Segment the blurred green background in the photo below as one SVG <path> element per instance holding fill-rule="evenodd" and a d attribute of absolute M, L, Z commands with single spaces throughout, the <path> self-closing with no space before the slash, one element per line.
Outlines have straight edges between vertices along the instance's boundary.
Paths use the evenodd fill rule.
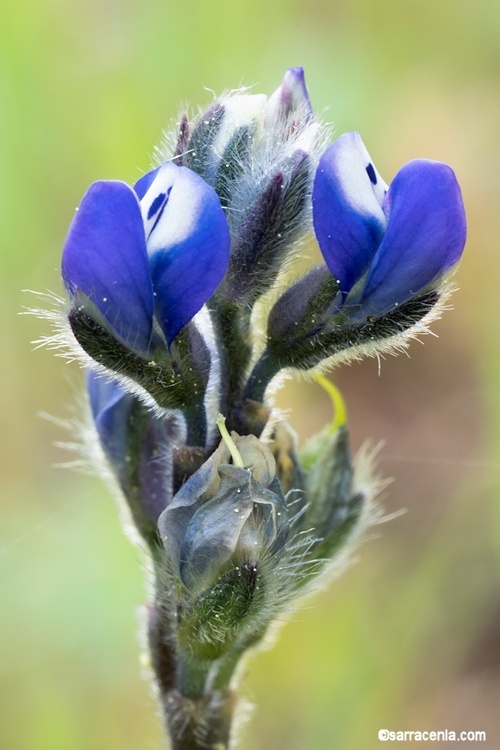
<path fill-rule="evenodd" d="M 500 343 L 499 320 L 500 152 L 500 5 L 497 0 L 310 0 L 196 1 L 181 3 L 168 0 L 3 0 L 0 16 L 0 310 L 2 320 L 0 590 L 0 747 L 6 750 L 134 750 L 161 747 L 161 734 L 149 688 L 141 673 L 136 639 L 144 586 L 139 552 L 123 537 L 114 502 L 100 480 L 54 467 L 68 457 L 55 443 L 68 437 L 39 412 L 64 417 L 76 408 L 82 373 L 44 350 L 33 351 L 30 342 L 47 331 L 47 324 L 18 312 L 38 303 L 25 289 L 61 291 L 58 256 L 73 212 L 90 181 L 102 178 L 133 180 L 149 165 L 153 147 L 183 102 L 202 104 L 224 88 L 256 83 L 255 92 L 273 92 L 288 65 L 304 65 L 314 108 L 341 131 L 358 129 L 387 182 L 403 162 L 422 155 L 452 163 L 462 184 L 469 222 L 469 240 L 450 314 L 433 327 L 439 338 L 427 337 L 424 347 L 413 343 L 409 357 L 383 360 L 380 378 L 374 360 L 339 370 L 334 376 L 347 398 L 354 448 L 366 440 L 385 441 L 379 456 L 380 472 L 395 479 L 384 494 L 386 512 L 408 511 L 378 528 L 343 577 L 293 615 L 275 648 L 249 663 L 242 691 L 258 707 L 243 734 L 242 750 L 360 750 L 378 748 L 377 729 L 486 730 L 485 748 L 500 748 L 498 709 L 500 698 Z M 291 383 L 280 396 L 302 438 L 320 429 L 326 420 L 327 397 L 314 385 Z"/>

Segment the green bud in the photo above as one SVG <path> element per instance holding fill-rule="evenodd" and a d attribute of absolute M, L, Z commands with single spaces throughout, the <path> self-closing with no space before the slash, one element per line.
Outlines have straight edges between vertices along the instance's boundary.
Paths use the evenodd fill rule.
<path fill-rule="evenodd" d="M 289 526 L 286 504 L 276 472 L 275 460 L 270 450 L 253 435 L 240 437 L 234 433 L 230 436 L 220 424 L 223 440 L 218 449 L 184 484 L 160 517 L 158 525 L 177 598 L 178 639 L 183 652 L 201 659 L 212 660 L 224 655 L 237 641 L 262 628 L 262 612 L 267 613 L 264 600 L 267 587 L 266 577 L 273 568 L 273 560 L 279 560 L 288 536 Z"/>

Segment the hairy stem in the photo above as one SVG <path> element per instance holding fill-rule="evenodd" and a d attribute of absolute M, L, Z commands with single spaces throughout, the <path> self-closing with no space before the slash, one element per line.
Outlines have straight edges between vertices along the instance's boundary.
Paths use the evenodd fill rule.
<path fill-rule="evenodd" d="M 264 352 L 254 367 L 248 379 L 243 395 L 243 399 L 255 402 L 263 403 L 265 398 L 265 393 L 271 381 L 277 374 L 281 368 L 280 364 L 275 360 L 271 360 L 265 350 Z"/>
<path fill-rule="evenodd" d="M 229 421 L 228 428 L 233 429 L 231 422 L 231 416 L 240 400 L 245 381 L 245 377 L 252 353 L 252 346 L 250 336 L 250 321 L 251 309 L 238 307 L 232 303 L 222 300 L 216 300 L 213 310 L 215 323 L 219 334 L 219 339 L 222 343 L 221 350 L 221 363 L 222 381 L 221 386 L 220 409 Z"/>
<path fill-rule="evenodd" d="M 171 742 L 171 750 L 229 750 L 231 739 L 231 728 L 234 711 L 236 704 L 236 696 L 230 691 L 215 691 L 196 701 L 187 698 L 178 691 L 173 689 L 165 698 L 164 707 L 169 737 Z"/>

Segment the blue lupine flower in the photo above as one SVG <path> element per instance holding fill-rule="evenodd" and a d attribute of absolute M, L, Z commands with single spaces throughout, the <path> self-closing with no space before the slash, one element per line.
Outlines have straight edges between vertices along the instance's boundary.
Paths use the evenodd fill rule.
<path fill-rule="evenodd" d="M 120 181 L 104 181 L 93 183 L 84 197 L 70 228 L 63 252 L 62 275 L 70 296 L 79 304 L 81 292 L 93 303 L 119 340 L 128 347 L 147 356 L 150 349 L 154 315 L 169 345 L 182 328 L 197 313 L 219 285 L 228 265 L 230 240 L 228 226 L 217 194 L 203 179 L 187 168 L 168 162 L 139 179 L 134 189 Z"/>
<path fill-rule="evenodd" d="M 411 161 L 400 169 L 389 187 L 382 181 L 358 133 L 346 133 L 327 148 L 319 163 L 313 190 L 313 215 L 315 234 L 328 267 L 338 281 L 341 294 L 339 305 L 353 318 L 378 317 L 408 300 L 441 278 L 460 259 L 466 239 L 466 219 L 460 190 L 453 171 L 447 164 L 422 159 Z"/>
<path fill-rule="evenodd" d="M 89 370 L 87 376 L 87 388 L 92 415 L 101 446 L 108 462 L 130 506 L 136 522 L 142 528 L 146 523 L 154 530 L 159 516 L 171 499 L 172 458 L 170 449 L 176 427 L 172 420 L 158 418 L 150 411 L 132 394 L 124 390 L 116 380 L 111 381 Z"/>

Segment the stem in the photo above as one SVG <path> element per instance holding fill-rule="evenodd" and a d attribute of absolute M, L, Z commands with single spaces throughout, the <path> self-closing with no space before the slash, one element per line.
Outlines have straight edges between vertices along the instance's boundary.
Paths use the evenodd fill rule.
<path fill-rule="evenodd" d="M 181 656 L 179 660 L 180 661 L 177 684 L 179 691 L 184 697 L 194 701 L 202 699 L 205 694 L 205 688 L 210 665 L 203 661 L 190 658 L 186 658 Z"/>
<path fill-rule="evenodd" d="M 170 740 L 171 750 L 228 750 L 229 746 L 232 720 L 237 698 L 229 689 L 218 689 L 206 690 L 208 672 L 211 664 L 183 658 L 171 646 L 161 614 L 156 618 L 150 618 L 149 641 L 152 654 L 152 661 L 159 689 L 167 733 Z"/>
<path fill-rule="evenodd" d="M 270 382 L 282 368 L 278 362 L 270 359 L 266 349 L 255 365 L 249 377 L 242 398 L 260 403 L 264 402 L 265 393 Z"/>
<path fill-rule="evenodd" d="M 269 621 L 262 624 L 259 630 L 248 637 L 242 642 L 237 645 L 218 661 L 209 677 L 208 686 L 211 691 L 228 689 L 231 684 L 236 669 L 241 660 L 248 651 L 258 645 L 264 637 L 268 629 Z"/>
<path fill-rule="evenodd" d="M 252 355 L 252 347 L 250 321 L 252 311 L 250 307 L 239 307 L 223 299 L 215 298 L 212 313 L 218 339 L 223 344 L 220 348 L 221 370 L 221 382 L 219 408 L 221 413 L 226 417 L 229 429 L 234 430 L 241 435 L 253 434 L 259 436 L 268 420 L 269 411 L 258 397 L 254 399 L 252 395 L 248 396 L 247 375 Z"/>
<path fill-rule="evenodd" d="M 196 398 L 189 406 L 182 409 L 186 420 L 187 432 L 187 445 L 204 447 L 206 442 L 207 430 L 207 424 L 206 413 L 203 399 Z"/>
<path fill-rule="evenodd" d="M 252 352 L 252 347 L 250 339 L 250 324 L 251 308 L 242 308 L 224 300 L 217 300 L 214 309 L 214 323 L 217 329 L 218 339 L 222 343 L 220 355 L 222 376 L 221 384 L 220 410 L 230 421 L 230 429 L 232 428 L 231 417 L 236 405 L 240 400 Z"/>
<path fill-rule="evenodd" d="M 234 673 L 243 655 L 247 649 L 246 643 L 244 646 L 235 649 L 231 651 L 219 661 L 216 668 L 210 678 L 210 690 L 220 690 L 227 689 L 231 682 Z"/>
<path fill-rule="evenodd" d="M 232 720 L 236 704 L 236 696 L 229 688 L 237 665 L 250 643 L 245 643 L 217 660 L 200 660 L 183 651 L 176 636 L 177 624 L 175 606 L 169 611 L 160 595 L 150 619 L 149 640 L 152 656 L 152 662 L 159 690 L 172 750 L 229 750 Z M 230 429 L 244 428 L 239 434 L 247 434 L 249 424 L 255 422 L 256 428 L 249 430 L 257 435 L 267 420 L 267 411 L 262 403 L 266 387 L 279 368 L 274 368 L 268 357 L 263 355 L 246 383 L 252 351 L 249 333 L 250 310 L 239 308 L 225 301 L 216 300 L 213 316 L 221 347 L 221 411 L 227 416 Z M 188 429 L 187 442 L 189 446 L 203 446 L 206 439 L 206 416 L 203 401 L 195 398 L 183 407 Z M 161 566 L 157 567 L 158 586 L 162 585 Z"/>
<path fill-rule="evenodd" d="M 148 629 L 148 640 L 151 656 L 151 661 L 162 700 L 165 695 L 166 695 L 174 688 L 176 680 L 177 670 L 175 649 L 172 642 L 171 634 L 171 630 L 166 622 L 161 606 L 153 605 L 150 610 Z"/>
<path fill-rule="evenodd" d="M 171 750 L 228 750 L 230 746 L 230 740 L 232 720 L 236 703 L 236 696 L 230 691 L 216 691 L 197 701 L 193 701 L 186 698 L 179 691 L 173 690 L 165 699 L 164 706 L 168 730 L 171 742 Z"/>
<path fill-rule="evenodd" d="M 152 664 L 165 719 L 165 726 L 172 750 L 229 750 L 231 727 L 237 698 L 220 679 L 217 686 L 208 687 L 208 675 L 214 663 L 195 659 L 181 652 L 175 637 L 175 613 L 162 604 L 162 596 L 159 592 L 149 609 L 148 638 Z M 161 581 L 165 579 L 161 572 L 162 561 L 158 549 L 151 549 L 156 575 L 156 591 L 160 592 Z"/>

